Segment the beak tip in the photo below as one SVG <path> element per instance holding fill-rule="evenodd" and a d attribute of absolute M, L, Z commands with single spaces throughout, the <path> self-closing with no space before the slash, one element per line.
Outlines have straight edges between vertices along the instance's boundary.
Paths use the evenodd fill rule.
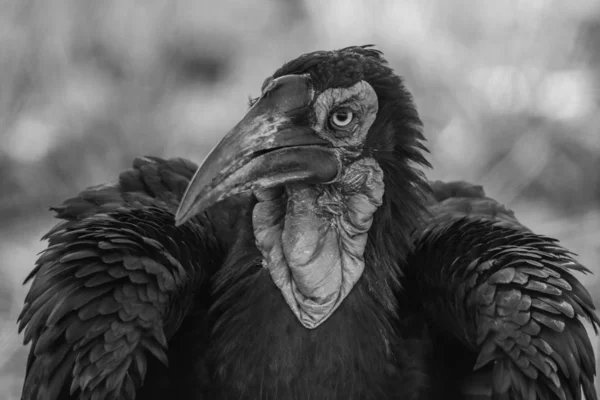
<path fill-rule="evenodd" d="M 185 223 L 186 222 L 180 219 L 176 218 L 175 219 L 175 224 L 174 222 L 175 227 L 179 227 Z"/>
<path fill-rule="evenodd" d="M 175 222 L 175 226 L 178 227 L 182 225 L 190 219 L 189 214 L 189 210 L 183 210 L 181 205 L 180 205 L 174 217 Z"/>
<path fill-rule="evenodd" d="M 176 214 L 174 219 L 174 223 L 175 227 L 178 227 L 182 225 L 186 222 L 184 218 L 178 214 Z"/>
<path fill-rule="evenodd" d="M 193 202 L 189 201 L 189 197 L 186 195 L 182 200 L 174 216 L 175 226 L 178 227 L 184 224 L 196 215 L 200 213 L 207 208 L 208 204 L 202 197 L 198 199 Z"/>

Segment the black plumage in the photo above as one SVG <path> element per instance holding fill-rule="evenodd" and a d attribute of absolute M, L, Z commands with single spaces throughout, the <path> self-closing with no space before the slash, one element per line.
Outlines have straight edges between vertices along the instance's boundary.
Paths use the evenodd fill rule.
<path fill-rule="evenodd" d="M 277 127 L 317 131 L 319 137 L 299 144 L 300 132 L 290 140 L 307 154 L 320 145 L 319 155 L 335 154 L 339 173 L 333 182 L 319 183 L 329 170 L 312 167 L 322 175 L 285 176 L 286 183 L 274 184 L 281 175 L 253 177 L 260 164 L 244 170 L 256 157 L 284 166 L 294 173 L 301 163 L 289 161 L 295 147 L 273 146 L 248 153 L 242 147 L 238 170 L 260 183 L 242 190 L 239 181 L 227 186 L 231 193 L 190 212 L 203 195 L 193 190 L 204 171 L 185 159 L 136 158 L 132 169 L 122 173 L 117 183 L 89 188 L 54 210 L 62 221 L 45 236 L 49 243 L 27 280 L 32 282 L 19 322 L 31 346 L 22 399 L 160 399 L 168 397 L 198 399 L 399 399 L 468 398 L 581 399 L 581 389 L 589 400 L 595 399 L 593 384 L 595 369 L 592 347 L 580 319 L 599 323 L 589 294 L 570 271 L 588 271 L 554 240 L 532 233 L 518 222 L 513 213 L 485 196 L 481 188 L 461 182 L 426 182 L 418 166 L 426 165 L 420 120 L 407 90 L 383 59 L 382 53 L 367 46 L 306 54 L 284 65 L 263 84 L 263 94 L 247 115 L 275 107 L 280 113 L 260 120 L 267 124 L 283 115 L 288 119 Z M 339 177 L 357 160 L 373 158 L 383 173 L 384 194 L 374 213 L 360 260 L 365 269 L 340 306 L 316 327 L 306 328 L 288 306 L 271 276 L 257 232 L 256 207 L 281 186 L 287 213 L 296 212 L 291 199 L 308 188 L 316 192 L 327 222 L 348 214 L 349 201 L 362 198 L 372 176 L 357 175 L 346 181 Z M 378 111 L 362 142 L 352 142 L 354 133 L 319 124 L 319 93 L 343 96 L 363 80 L 375 93 Z M 217 175 L 206 187 L 214 192 L 227 183 L 231 173 Z M 369 97 L 367 88 L 347 101 Z M 285 104 L 300 104 L 288 111 Z M 298 100 L 297 92 L 311 101 Z"/>

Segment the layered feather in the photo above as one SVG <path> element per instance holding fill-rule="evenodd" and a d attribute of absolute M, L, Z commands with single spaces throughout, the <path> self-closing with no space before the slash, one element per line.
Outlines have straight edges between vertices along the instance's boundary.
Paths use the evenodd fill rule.
<path fill-rule="evenodd" d="M 71 395 L 84 399 L 134 399 L 136 390 L 144 383 L 149 355 L 167 364 L 167 341 L 177 330 L 188 310 L 195 293 L 200 290 L 213 269 L 218 247 L 207 219 L 200 217 L 178 228 L 174 226 L 173 213 L 189 179 L 195 170 L 195 165 L 180 159 L 137 158 L 133 169 L 122 173 L 118 184 L 95 187 L 85 191 L 55 209 L 59 217 L 65 220 L 45 235 L 50 245 L 40 256 L 34 269 L 25 281 L 32 281 L 20 318 L 20 329 L 24 331 L 25 343 L 32 343 L 22 399 L 58 399 Z"/>
<path fill-rule="evenodd" d="M 468 350 L 477 354 L 472 370 L 490 370 L 488 391 L 491 397 L 499 399 L 543 399 L 580 400 L 582 391 L 588 400 L 596 399 L 593 382 L 596 371 L 592 345 L 582 321 L 587 319 L 596 329 L 600 323 L 589 293 L 572 273 L 576 272 L 589 273 L 588 269 L 576 262 L 571 253 L 559 245 L 556 240 L 532 233 L 520 225 L 511 211 L 485 196 L 481 188 L 461 182 L 446 184 L 437 181 L 433 186 L 432 216 L 417 235 L 415 251 L 409 259 L 410 277 L 421 295 L 422 307 L 434 331 L 456 338 L 464 345 L 466 358 Z"/>

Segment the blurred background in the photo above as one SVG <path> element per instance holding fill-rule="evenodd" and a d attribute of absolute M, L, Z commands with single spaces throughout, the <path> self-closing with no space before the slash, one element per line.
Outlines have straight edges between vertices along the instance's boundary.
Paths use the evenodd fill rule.
<path fill-rule="evenodd" d="M 486 0 L 329 0 L 218 0 L 0 0 L 0 399 L 18 399 L 27 355 L 14 325 L 26 290 L 21 284 L 45 244 L 39 239 L 55 222 L 48 208 L 86 187 L 115 179 L 137 155 L 180 156 L 199 162 L 214 143 L 246 112 L 248 96 L 257 96 L 264 78 L 286 61 L 308 51 L 374 43 L 383 50 L 394 69 L 406 78 L 424 122 L 434 169 L 428 173 L 431 179 L 464 179 L 484 185 L 487 192 L 512 208 L 523 222 L 537 232 L 558 238 L 597 275 L 582 278 L 600 305 L 600 17 L 599 0 Z"/>

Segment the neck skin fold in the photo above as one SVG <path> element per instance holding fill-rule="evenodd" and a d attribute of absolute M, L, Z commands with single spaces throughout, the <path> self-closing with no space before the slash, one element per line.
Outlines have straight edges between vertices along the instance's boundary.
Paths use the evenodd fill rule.
<path fill-rule="evenodd" d="M 363 158 L 347 166 L 341 179 L 333 185 L 320 185 L 296 184 L 287 186 L 284 190 L 272 190 L 256 193 L 258 201 L 253 211 L 253 224 L 256 243 L 264 258 L 263 263 L 292 311 L 304 327 L 314 329 L 322 323 L 339 307 L 361 276 L 365 268 L 364 255 L 368 232 L 372 224 L 374 213 L 381 204 L 384 191 L 383 172 L 373 158 Z"/>

